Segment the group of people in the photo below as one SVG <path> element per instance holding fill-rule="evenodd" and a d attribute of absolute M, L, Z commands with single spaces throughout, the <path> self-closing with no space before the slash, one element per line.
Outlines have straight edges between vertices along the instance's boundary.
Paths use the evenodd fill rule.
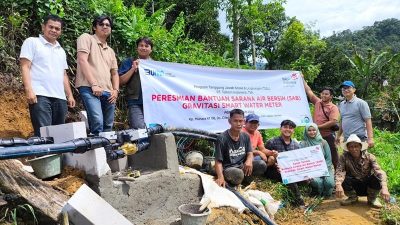
<path fill-rule="evenodd" d="M 338 107 L 332 103 L 333 89 L 328 87 L 323 88 L 320 94 L 320 98 L 316 96 L 304 80 L 304 87 L 307 95 L 314 106 L 313 123 L 306 124 L 302 140 L 298 142 L 292 138 L 296 124 L 290 120 L 283 120 L 280 125 L 280 136 L 272 138 L 264 144 L 263 139 L 258 129 L 260 118 L 255 114 L 250 114 L 245 117 L 243 109 L 233 109 L 228 120 L 230 128 L 217 137 L 215 152 L 216 183 L 221 186 L 229 185 L 236 186 L 247 180 L 251 180 L 252 176 L 264 176 L 269 179 L 281 182 L 282 180 L 280 169 L 277 159 L 279 153 L 312 146 L 320 146 L 322 150 L 327 167 L 329 175 L 310 179 L 305 181 L 311 188 L 311 195 L 330 198 L 335 190 L 336 197 L 341 198 L 346 194 L 347 198 L 341 201 L 341 205 L 349 205 L 358 201 L 358 196 L 367 196 L 368 204 L 377 208 L 383 207 L 377 198 L 379 193 L 385 201 L 389 201 L 390 195 L 388 190 L 386 173 L 379 166 L 374 155 L 366 150 L 374 146 L 370 108 L 365 101 L 355 96 L 355 84 L 351 81 L 346 81 L 339 85 L 345 98 Z M 286 186 L 294 196 L 291 200 L 292 205 L 301 207 L 305 204 L 297 183 L 291 183 Z M 344 140 L 342 144 L 343 154 L 339 157 L 337 146 L 343 133 Z"/>
<path fill-rule="evenodd" d="M 345 205 L 355 203 L 359 195 L 367 195 L 369 203 L 373 206 L 380 207 L 376 197 L 379 192 L 386 201 L 390 196 L 387 188 L 386 175 L 380 168 L 374 156 L 366 151 L 374 145 L 370 110 L 366 102 L 355 96 L 355 85 L 350 81 L 346 81 L 340 86 L 345 99 L 338 107 L 332 103 L 333 92 L 332 88 L 324 88 L 320 94 L 320 98 L 314 95 L 310 87 L 304 82 L 305 91 L 315 107 L 313 119 L 316 123 L 308 124 L 304 131 L 304 139 L 299 143 L 291 139 L 296 124 L 289 120 L 282 121 L 280 129 L 281 135 L 270 140 L 265 145 L 258 129 L 259 117 L 253 113 L 245 117 L 243 110 L 235 109 L 230 112 L 229 124 L 232 126 L 217 138 L 215 157 L 216 161 L 215 167 L 217 176 L 216 183 L 222 187 L 226 184 L 237 185 L 252 175 L 263 175 L 274 180 L 281 181 L 280 170 L 276 160 L 280 152 L 289 151 L 309 146 L 321 145 L 330 176 L 310 179 L 312 194 L 330 198 L 335 187 L 337 196 L 342 197 L 344 193 L 348 198 L 341 203 Z M 113 23 L 112 18 L 102 15 L 92 21 L 92 34 L 82 34 L 77 40 L 77 68 L 75 86 L 78 90 L 87 114 L 90 132 L 95 135 L 105 131 L 111 131 L 113 127 L 115 106 L 120 90 L 120 86 L 125 85 L 128 107 L 128 117 L 130 128 L 138 129 L 145 128 L 142 93 L 138 68 L 139 60 L 150 60 L 153 47 L 152 41 L 145 36 L 136 40 L 137 56 L 125 59 L 118 68 L 115 52 L 106 42 L 112 31 Z M 42 34 L 37 37 L 31 37 L 25 40 L 21 48 L 20 61 L 23 83 L 35 136 L 40 136 L 40 127 L 61 124 L 65 122 L 68 107 L 75 107 L 75 102 L 67 74 L 68 67 L 66 53 L 57 41 L 61 34 L 64 24 L 61 18 L 55 15 L 49 15 L 44 18 L 42 26 Z M 299 206 L 304 205 L 297 183 L 287 185 L 295 197 L 292 203 Z M 343 133 L 344 138 L 343 153 L 339 159 L 337 146 Z"/>
<path fill-rule="evenodd" d="M 86 111 L 89 125 L 89 129 L 92 134 L 97 135 L 101 132 L 111 131 L 114 123 L 115 106 L 120 90 L 120 86 L 125 85 L 129 116 L 128 120 L 131 128 L 137 129 L 145 127 L 143 112 L 143 105 L 140 78 L 138 71 L 139 60 L 149 60 L 153 45 L 151 39 L 143 36 L 136 41 L 137 57 L 132 57 L 125 59 L 118 68 L 115 52 L 106 42 L 112 31 L 114 21 L 108 16 L 103 15 L 94 19 L 92 23 L 91 34 L 82 34 L 77 40 L 77 67 L 75 83 Z M 30 37 L 25 40 L 21 48 L 20 63 L 24 88 L 29 107 L 30 116 L 35 136 L 40 136 L 40 127 L 65 123 L 68 106 L 75 107 L 75 102 L 67 74 L 68 67 L 66 53 L 57 40 L 61 36 L 64 23 L 61 18 L 55 15 L 50 15 L 43 18 L 42 29 L 42 34 L 37 37 Z"/>

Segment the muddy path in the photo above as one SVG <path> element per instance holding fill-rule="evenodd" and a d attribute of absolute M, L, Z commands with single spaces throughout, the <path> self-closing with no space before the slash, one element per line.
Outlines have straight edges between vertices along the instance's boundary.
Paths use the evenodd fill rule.
<path fill-rule="evenodd" d="M 341 206 L 338 201 L 333 200 L 329 200 L 325 201 L 318 207 L 317 212 L 319 214 L 321 224 L 334 225 L 362 225 L 377 224 L 380 222 L 379 217 L 379 209 L 375 209 L 368 206 L 366 197 L 361 197 L 357 203 L 353 205 L 349 206 Z"/>
<path fill-rule="evenodd" d="M 333 199 L 323 201 L 311 214 L 305 215 L 303 213 L 300 209 L 286 210 L 276 213 L 275 222 L 280 225 L 349 225 L 367 225 L 380 224 L 379 213 L 379 209 L 374 209 L 368 206 L 366 197 L 361 197 L 358 203 L 351 206 L 341 206 L 339 202 Z M 239 214 L 235 209 L 227 207 L 221 207 L 223 208 L 212 209 L 212 212 L 207 221 L 207 225 L 218 225 L 222 224 L 227 225 L 233 225 L 250 224 L 248 225 L 264 224 L 258 217 L 251 213 L 245 213 Z"/>

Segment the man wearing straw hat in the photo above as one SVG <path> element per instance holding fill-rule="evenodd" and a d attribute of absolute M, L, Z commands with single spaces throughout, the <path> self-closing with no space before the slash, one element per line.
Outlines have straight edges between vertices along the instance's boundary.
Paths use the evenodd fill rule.
<path fill-rule="evenodd" d="M 342 146 L 344 153 L 340 156 L 339 163 L 335 176 L 336 184 L 336 197 L 342 198 L 344 193 L 348 198 L 342 201 L 341 200 L 341 205 L 350 205 L 358 201 L 358 196 L 367 196 L 368 204 L 375 208 L 381 208 L 382 206 L 377 197 L 380 192 L 383 199 L 387 202 L 389 201 L 390 195 L 388 190 L 386 173 L 379 166 L 374 155 L 367 152 L 368 143 L 362 142 L 356 134 L 351 134 Z"/>

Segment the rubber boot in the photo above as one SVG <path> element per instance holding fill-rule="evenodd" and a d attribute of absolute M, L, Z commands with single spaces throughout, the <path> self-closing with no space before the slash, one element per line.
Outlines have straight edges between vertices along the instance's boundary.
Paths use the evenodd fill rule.
<path fill-rule="evenodd" d="M 351 205 L 357 202 L 358 201 L 358 197 L 355 191 L 353 190 L 351 191 L 345 191 L 345 194 L 348 198 L 340 202 L 341 205 L 344 206 Z"/>
<path fill-rule="evenodd" d="M 376 208 L 381 208 L 383 207 L 378 198 L 377 197 L 380 191 L 380 190 L 373 189 L 371 188 L 367 188 L 367 197 L 368 203 L 371 207 Z"/>

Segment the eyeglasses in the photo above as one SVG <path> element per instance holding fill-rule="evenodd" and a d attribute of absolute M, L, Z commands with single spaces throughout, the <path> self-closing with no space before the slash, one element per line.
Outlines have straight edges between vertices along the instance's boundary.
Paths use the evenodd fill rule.
<path fill-rule="evenodd" d="M 105 27 L 110 27 L 112 26 L 108 23 L 101 23 L 97 24 L 101 27 L 107 26 Z"/>
<path fill-rule="evenodd" d="M 350 86 L 344 86 L 340 89 L 345 90 L 347 90 L 353 88 Z"/>

